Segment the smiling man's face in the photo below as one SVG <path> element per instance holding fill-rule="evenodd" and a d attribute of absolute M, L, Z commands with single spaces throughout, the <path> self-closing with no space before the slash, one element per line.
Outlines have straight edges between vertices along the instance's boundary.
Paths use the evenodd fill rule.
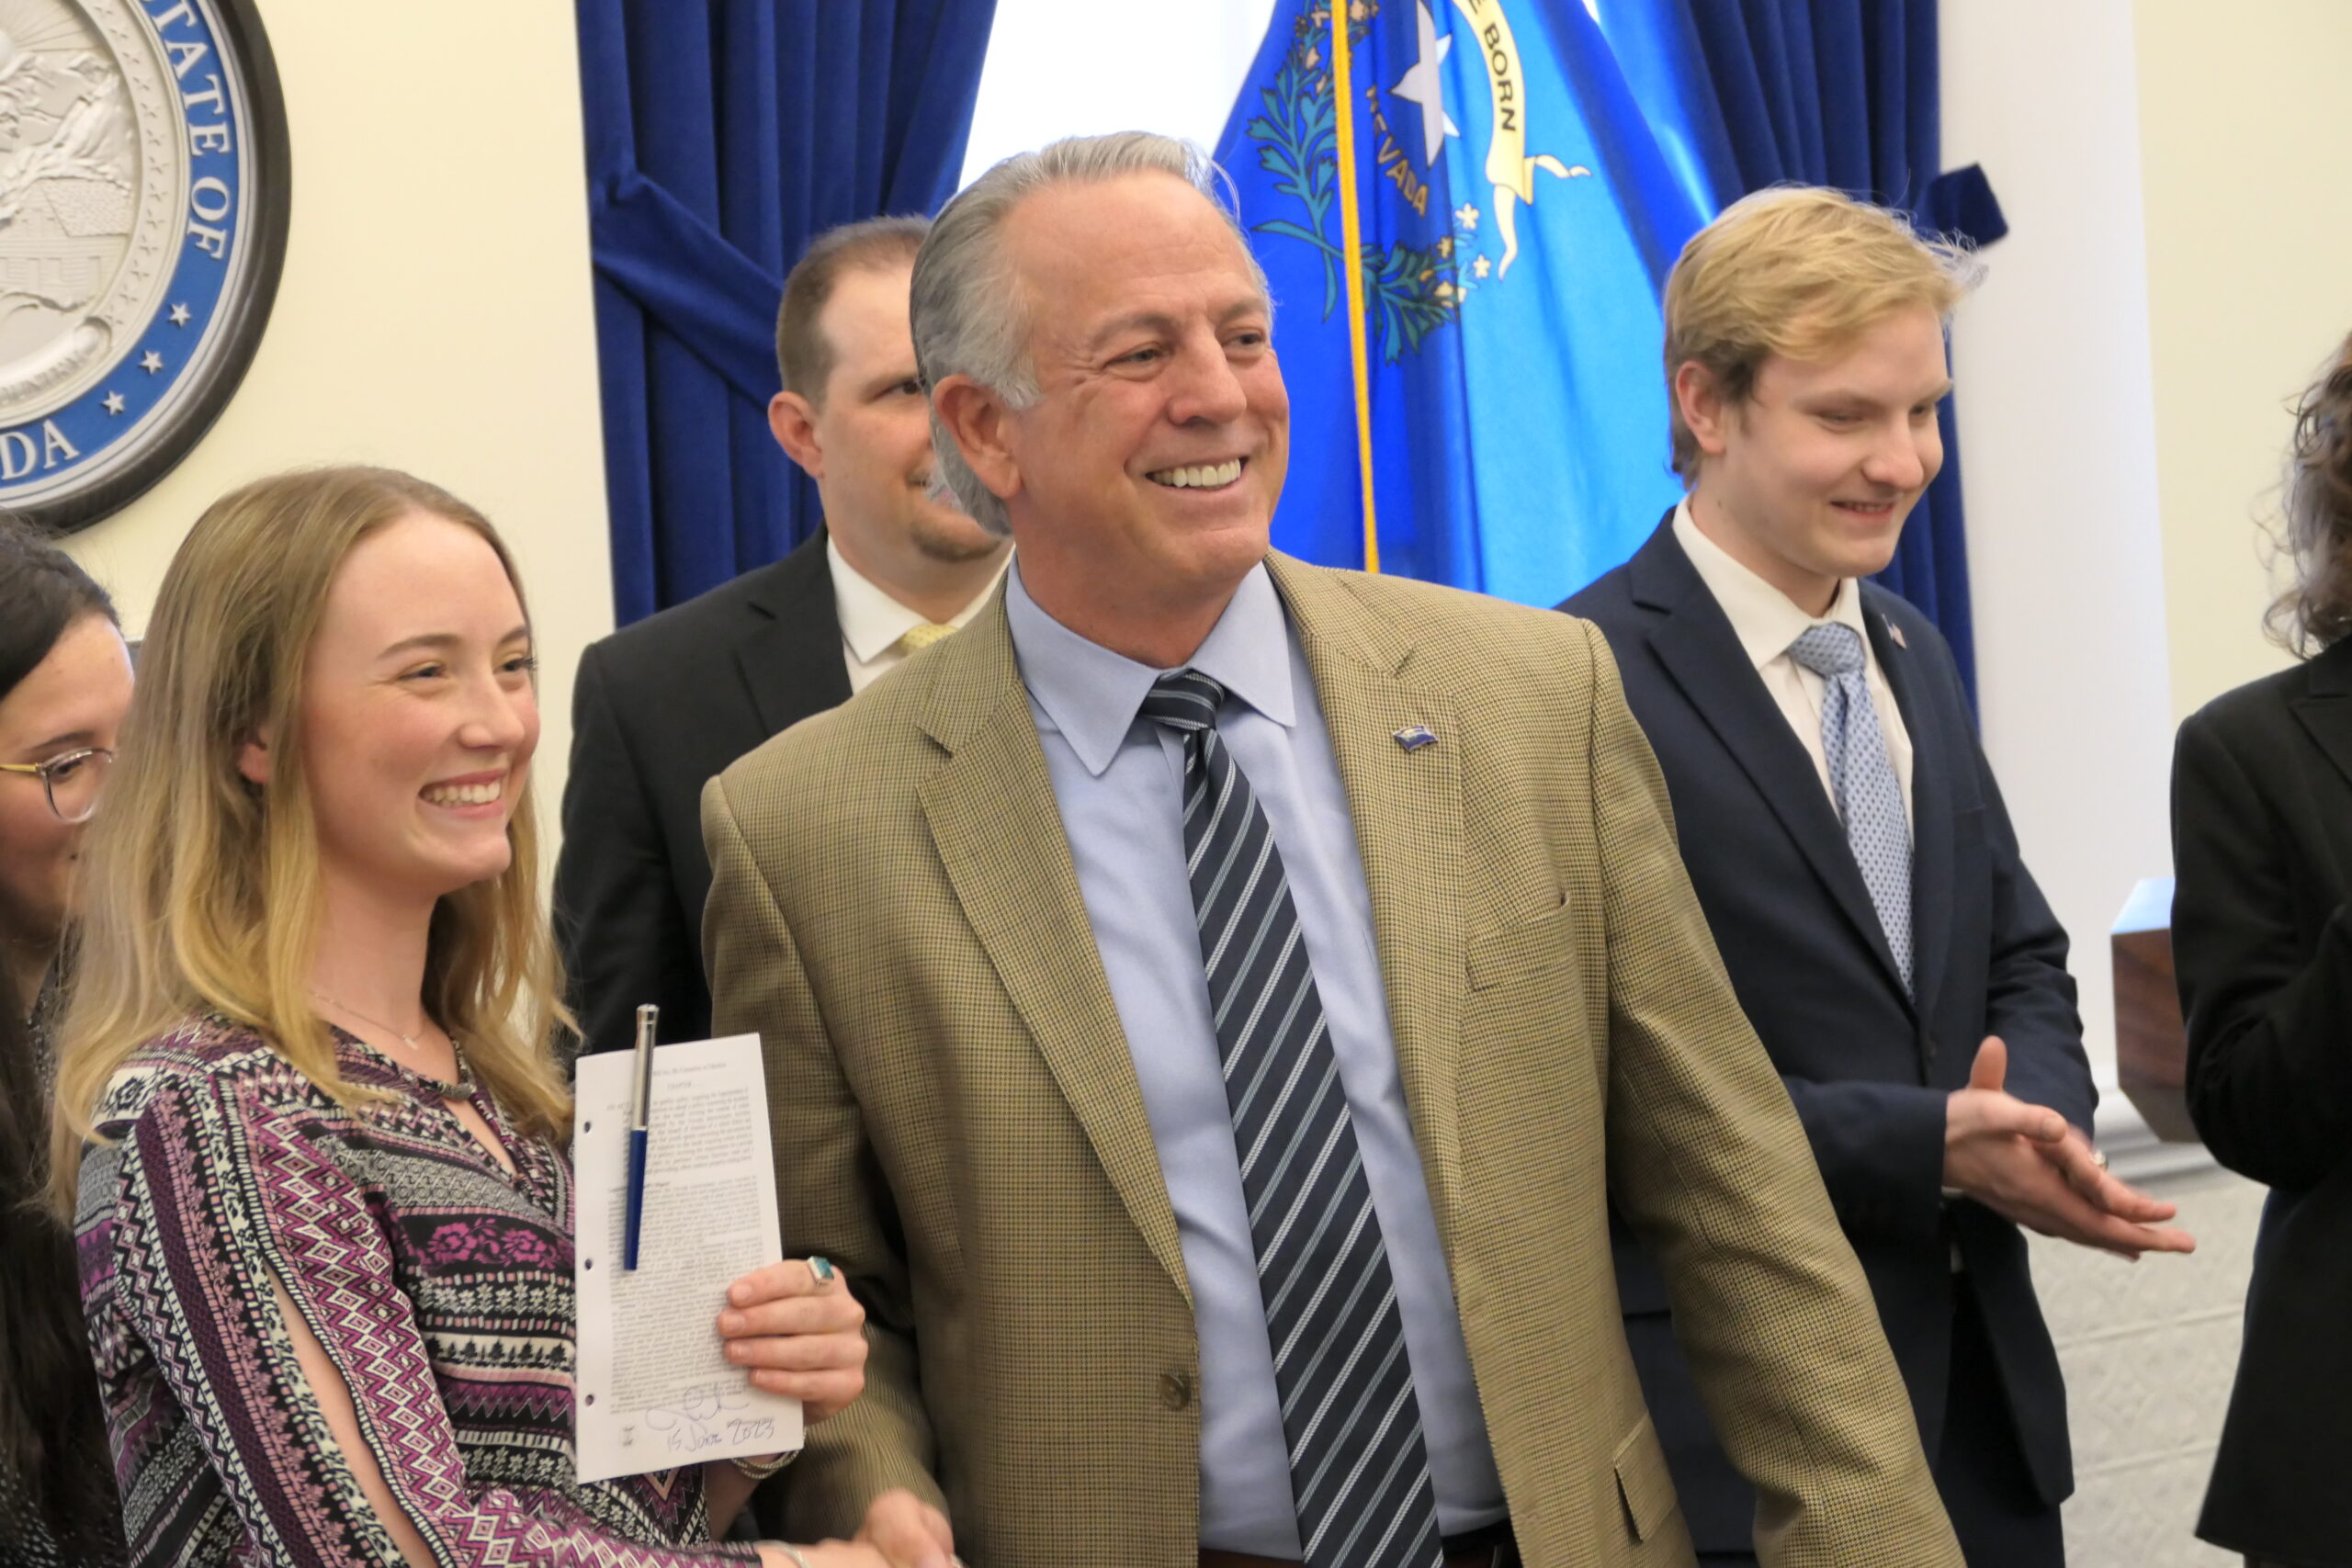
<path fill-rule="evenodd" d="M 928 492 L 933 464 L 927 403 L 918 379 L 908 317 L 910 263 L 846 268 L 817 318 L 816 329 L 830 352 L 831 364 L 820 400 L 781 392 L 770 408 L 771 425 L 783 446 L 818 484 L 828 532 L 851 565 L 870 579 L 903 585 L 920 580 L 927 565 L 956 565 L 997 554 L 1003 546 L 959 509 L 938 503 Z"/>
<path fill-rule="evenodd" d="M 1825 612 L 1840 579 L 1874 574 L 1891 561 L 1907 515 L 1944 460 L 1935 406 L 1950 389 L 1941 322 L 1933 310 L 1921 305 L 1886 316 L 1834 354 L 1807 361 L 1774 355 L 1759 367 L 1748 398 L 1725 405 L 1685 369 L 1676 388 L 1702 457 L 1691 495 L 1694 521 L 1711 539 L 1813 615 Z"/>
<path fill-rule="evenodd" d="M 1006 502 L 1026 577 L 1120 588 L 1123 597 L 1189 602 L 1226 595 L 1267 552 L 1271 519 L 1287 466 L 1288 401 L 1271 344 L 1269 306 L 1237 235 L 1205 198 L 1174 175 L 1146 174 L 1046 189 L 1023 201 L 1006 220 L 1004 241 L 1025 299 L 1037 401 L 1005 415 L 1001 441 L 1016 479 Z"/>

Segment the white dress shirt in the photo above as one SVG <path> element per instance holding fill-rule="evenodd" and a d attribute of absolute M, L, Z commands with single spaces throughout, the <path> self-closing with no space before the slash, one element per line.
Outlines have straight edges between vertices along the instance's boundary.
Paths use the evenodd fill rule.
<path fill-rule="evenodd" d="M 899 641 L 910 628 L 926 623 L 927 617 L 899 603 L 852 567 L 841 555 L 836 542 L 829 536 L 826 547 L 845 664 L 854 695 L 903 660 L 908 651 Z M 946 625 L 959 630 L 976 617 L 1002 577 L 1002 562 L 988 582 Z"/>
<path fill-rule="evenodd" d="M 1687 499 L 1677 507 L 1673 525 L 1675 538 L 1722 609 L 1764 684 L 1812 760 L 1826 794 L 1836 803 L 1821 733 L 1824 677 L 1798 664 L 1789 653 L 1790 646 L 1810 627 L 1830 622 L 1846 625 L 1861 636 L 1867 686 L 1891 761 L 1896 773 L 1907 821 L 1917 818 L 1913 805 L 1913 748 L 1894 696 L 1870 639 L 1855 580 L 1841 580 L 1827 615 L 1815 618 L 1699 531 Z"/>

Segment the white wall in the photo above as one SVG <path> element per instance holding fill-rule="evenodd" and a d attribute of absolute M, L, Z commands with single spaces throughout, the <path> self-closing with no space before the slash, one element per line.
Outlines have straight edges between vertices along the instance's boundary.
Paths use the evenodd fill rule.
<path fill-rule="evenodd" d="M 1005 155 L 1038 147 L 1059 137 L 1140 129 L 1182 137 L 1213 152 L 1273 10 L 1274 0 L 1187 0 L 1180 10 L 1155 6 L 1105 5 L 1100 0 L 998 0 L 963 175 L 966 182 Z"/>
<path fill-rule="evenodd" d="M 537 620 L 546 726 L 536 787 L 545 814 L 560 794 L 573 670 L 582 646 L 612 626 L 576 43 L 570 5 L 482 6 L 464 0 L 405 0 L 395 19 L 338 0 L 266 0 L 263 10 L 287 101 L 294 180 L 288 256 L 274 313 L 247 378 L 217 424 L 180 467 L 128 510 L 67 540 L 67 547 L 115 592 L 132 632 L 143 627 L 171 553 L 205 504 L 241 481 L 297 464 L 357 459 L 412 469 L 482 508 L 516 553 Z"/>
<path fill-rule="evenodd" d="M 2176 712 L 2188 714 L 2222 691 L 2285 665 L 2286 655 L 2262 639 L 2258 619 L 2270 593 L 2257 524 L 2277 514 L 2275 489 L 2291 424 L 2288 407 L 2352 327 L 2352 200 L 2343 158 L 2352 143 L 2352 97 L 2343 80 L 2352 51 L 2352 6 L 2342 0 L 2262 0 L 2262 4 L 2216 6 L 2195 0 L 2138 0 L 2135 9 L 2152 336 Z"/>
<path fill-rule="evenodd" d="M 2087 1044 L 2101 1080 L 2112 1083 L 2114 1045 L 2108 928 L 2136 879 L 2170 874 L 2166 800 L 2172 721 L 2141 193 L 2141 156 L 2130 0 L 1968 0 L 1941 7 L 1945 164 L 1983 163 L 2012 231 L 1984 252 L 1988 279 L 1955 319 L 1953 338 L 1984 736 L 2030 866 L 2072 937 Z"/>

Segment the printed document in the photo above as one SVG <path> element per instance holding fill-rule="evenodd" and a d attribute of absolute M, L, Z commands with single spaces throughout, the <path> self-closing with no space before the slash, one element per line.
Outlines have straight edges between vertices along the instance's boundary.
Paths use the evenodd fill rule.
<path fill-rule="evenodd" d="M 574 1134 L 577 1355 L 575 1396 L 578 1478 L 584 1483 L 707 1461 L 796 1450 L 804 1439 L 799 1402 L 753 1389 L 746 1371 L 727 1360 L 716 1325 L 731 1281 L 781 1258 L 763 1070 L 756 1034 L 662 1046 L 654 1049 L 646 1184 L 639 1269 L 622 1269 L 633 1053 L 624 1050 L 583 1055 L 577 1064 Z"/>

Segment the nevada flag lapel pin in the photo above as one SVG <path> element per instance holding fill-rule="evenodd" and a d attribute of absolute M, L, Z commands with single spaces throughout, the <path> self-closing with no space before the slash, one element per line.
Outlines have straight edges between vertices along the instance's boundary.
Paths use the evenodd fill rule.
<path fill-rule="evenodd" d="M 1412 725 L 1396 730 L 1393 737 L 1401 749 L 1408 753 L 1435 743 L 1437 737 L 1430 728 L 1419 725 Z"/>
<path fill-rule="evenodd" d="M 1892 640 L 1898 649 L 1907 649 L 1907 640 L 1901 627 L 1893 621 L 1892 616 L 1882 616 Z"/>

